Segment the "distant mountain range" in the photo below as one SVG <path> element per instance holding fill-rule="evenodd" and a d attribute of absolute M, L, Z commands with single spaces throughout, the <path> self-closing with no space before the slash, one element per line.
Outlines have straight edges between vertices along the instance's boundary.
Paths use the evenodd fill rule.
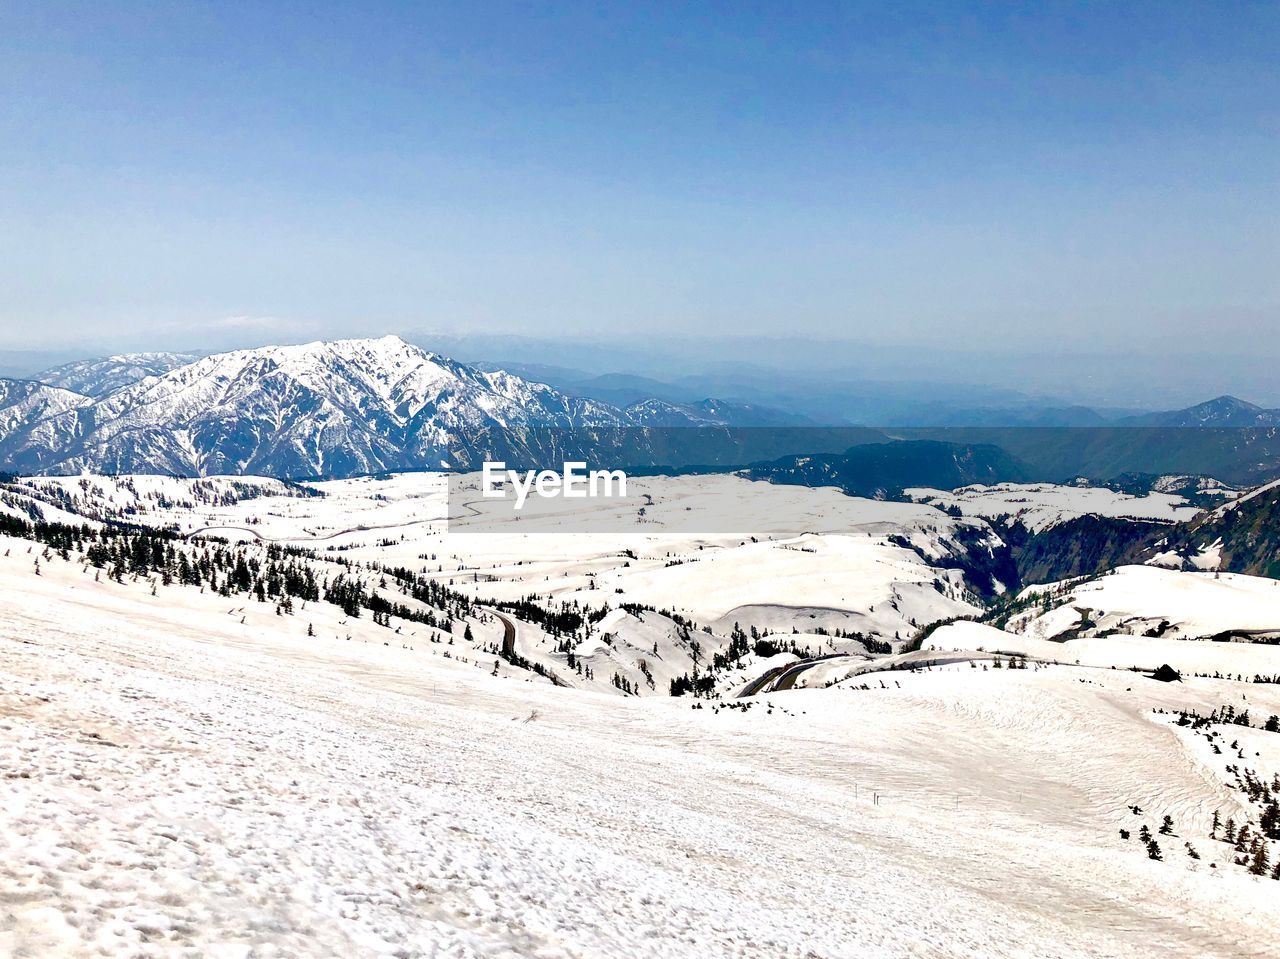
<path fill-rule="evenodd" d="M 1149 413 L 1121 418 L 1112 425 L 1169 428 L 1267 428 L 1280 426 L 1280 410 L 1263 408 L 1229 395 L 1225 395 L 1182 410 Z"/>
<path fill-rule="evenodd" d="M 854 495 L 893 496 L 904 487 L 923 485 L 945 489 L 978 483 L 1045 481 L 1067 483 L 1081 477 L 1095 483 L 1127 482 L 1131 486 L 1175 476 L 1188 477 L 1189 495 L 1194 501 L 1194 477 L 1210 477 L 1238 485 L 1254 485 L 1280 476 L 1280 411 L 1264 409 L 1228 395 L 1181 410 L 1151 413 L 1106 420 L 1089 410 L 1090 416 L 1056 416 L 1052 410 L 1018 424 L 885 428 L 879 431 L 889 443 L 868 440 L 844 450 L 822 453 L 815 448 L 803 454 L 751 464 L 744 472 L 751 477 L 790 485 L 834 486 Z"/>
<path fill-rule="evenodd" d="M 185 353 L 126 354 L 59 365 L 30 380 L 0 379 L 0 470 L 23 473 L 156 472 L 192 475 L 255 473 L 280 477 L 346 476 L 397 470 L 471 468 L 487 457 L 534 465 L 581 457 L 638 470 L 740 467 L 755 463 L 752 476 L 809 485 L 836 485 L 861 494 L 884 494 L 907 485 L 947 486 L 1018 479 L 1108 478 L 1131 472 L 1206 474 L 1230 481 L 1254 481 L 1280 474 L 1280 413 L 1226 396 L 1183 410 L 1118 416 L 1080 407 L 968 413 L 973 425 L 879 429 L 813 426 L 834 421 L 764 404 L 696 398 L 687 389 L 635 376 L 600 377 L 563 388 L 510 372 L 459 363 L 392 336 L 245 350 L 202 356 Z M 814 393 L 826 387 L 815 377 Z"/>
<path fill-rule="evenodd" d="M 735 404 L 775 411 L 781 425 L 789 417 L 788 425 L 865 426 L 876 428 L 958 428 L 1053 427 L 1064 428 L 1118 426 L 1173 427 L 1259 427 L 1280 425 L 1280 410 L 1270 410 L 1227 395 L 1181 410 L 1149 412 L 1058 403 L 1026 397 L 1010 389 L 945 386 L 937 383 L 841 381 L 824 374 L 798 378 L 794 371 L 783 374 L 755 368 L 675 377 L 669 381 L 632 373 L 608 373 L 596 375 L 549 364 L 505 364 L 504 369 L 550 385 L 566 393 L 624 406 L 652 397 L 682 404 L 706 395 L 720 396 Z M 480 368 L 495 369 L 493 364 L 476 362 Z"/>
<path fill-rule="evenodd" d="M 35 381 L 0 380 L 0 469 L 27 473 L 154 472 L 194 475 L 253 473 L 276 476 L 344 476 L 393 470 L 466 468 L 487 456 L 538 463 L 568 455 L 627 456 L 629 462 L 662 463 L 666 455 L 699 456 L 673 448 L 662 432 L 696 426 L 720 432 L 730 427 L 787 426 L 799 420 L 776 411 L 707 399 L 686 405 L 653 398 L 622 407 L 565 393 L 505 372 L 481 370 L 432 354 L 393 336 L 237 351 L 196 358 L 182 354 L 130 354 L 57 367 Z M 636 429 L 646 430 L 637 450 Z"/>
<path fill-rule="evenodd" d="M 596 375 L 549 364 L 502 364 L 511 372 L 546 383 L 568 394 L 596 399 L 616 405 L 628 405 L 651 397 L 684 404 L 710 395 L 735 404 L 771 409 L 793 418 L 795 425 L 853 426 L 902 425 L 1021 425 L 1026 417 L 1035 417 L 1051 405 L 1030 399 L 1012 389 L 928 383 L 879 381 L 873 378 L 852 381 L 823 371 L 775 370 L 763 365 L 736 365 L 719 371 L 680 375 L 668 380 L 633 373 L 613 372 Z M 495 369 L 499 365 L 477 362 L 482 368 Z"/>

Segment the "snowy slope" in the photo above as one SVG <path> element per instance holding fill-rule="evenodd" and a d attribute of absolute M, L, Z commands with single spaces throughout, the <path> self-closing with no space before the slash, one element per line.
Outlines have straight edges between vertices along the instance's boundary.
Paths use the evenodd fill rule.
<path fill-rule="evenodd" d="M 1203 739 L 1173 726 L 1152 707 L 1210 709 L 1247 691 L 1254 711 L 1280 712 L 1280 688 L 1201 680 L 1165 686 L 1126 674 L 1062 667 L 1021 671 L 955 668 L 882 674 L 887 683 L 777 694 L 746 709 L 692 708 L 683 700 L 611 698 L 498 676 L 425 650 L 380 642 L 378 629 L 361 622 L 349 641 L 327 617 L 310 638 L 295 617 L 227 616 L 226 600 L 187 588 L 93 582 L 92 573 L 52 556 L 34 576 L 31 555 L 7 540 L 0 552 L 0 595 L 25 598 L 0 607 L 0 762 L 8 776 L 0 817 L 0 887 L 5 897 L 0 953 L 17 956 L 212 956 L 703 957 L 1270 956 L 1280 929 L 1275 884 L 1231 865 L 1227 847 L 1206 838 L 1213 810 L 1242 819 L 1247 809 Z M 1169 814 L 1177 824 L 1160 863 L 1117 834 Z M 1280 768 L 1280 736 L 1245 730 L 1237 734 L 1263 776 Z M 1185 840 L 1200 848 L 1199 861 L 1181 851 Z"/>
<path fill-rule="evenodd" d="M 1180 571 L 1147 566 L 1127 566 L 1083 582 L 1030 587 L 1022 595 L 1036 598 L 1032 608 L 1009 619 L 1008 630 L 1047 640 L 1063 635 L 1102 635 L 1115 633 L 1139 635 L 1155 630 L 1167 638 L 1208 638 L 1228 631 L 1280 631 L 1280 581 L 1241 574 Z"/>
<path fill-rule="evenodd" d="M 193 479 L 154 475 L 98 476 L 84 475 L 72 477 L 24 477 L 9 485 L 5 492 L 9 495 L 21 495 L 37 504 L 47 521 L 74 522 L 86 520 L 93 522 L 113 521 L 136 522 L 159 528 L 184 529 L 188 532 L 205 510 L 212 516 L 236 515 L 245 503 L 263 499 L 286 502 L 292 498 L 322 495 L 313 489 L 266 477 L 252 476 L 218 476 Z M 50 509 L 57 510 L 61 514 L 55 518 Z"/>
<path fill-rule="evenodd" d="M 910 499 L 944 508 L 958 507 L 964 514 L 992 518 L 1004 516 L 1019 521 L 1031 531 L 1040 532 L 1067 521 L 1084 515 L 1173 522 L 1190 520 L 1199 511 L 1180 496 L 1161 492 L 1153 492 L 1143 496 L 1134 496 L 1107 488 L 1077 485 L 1004 483 L 990 486 L 978 485 L 968 486 L 949 491 L 925 488 L 914 488 L 903 491 Z"/>
<path fill-rule="evenodd" d="M 1161 565 L 1236 572 L 1280 578 L 1280 484 L 1272 483 L 1244 494 L 1201 516 L 1195 522 L 1174 530 L 1159 545 L 1159 552 L 1148 561 Z"/>
<path fill-rule="evenodd" d="M 490 594 L 516 599 L 531 587 L 555 599 L 633 601 L 681 611 L 706 624 L 744 606 L 820 607 L 860 613 L 883 601 L 882 619 L 875 632 L 906 630 L 912 617 L 923 623 L 975 611 L 961 599 L 965 587 L 957 571 L 932 568 L 925 559 L 946 557 L 959 526 L 968 524 L 925 506 L 848 497 L 834 490 L 776 486 L 727 475 L 630 478 L 627 497 L 577 502 L 587 534 L 566 534 L 534 505 L 518 516 L 483 502 L 473 505 L 476 515 L 448 516 L 445 479 L 441 474 L 415 473 L 288 486 L 262 477 L 219 477 L 195 481 L 153 476 L 25 478 L 18 484 L 94 518 L 124 517 L 148 525 L 341 550 L 346 556 L 414 566 L 429 551 L 454 568 L 481 572 Z M 910 587 L 924 589 L 923 602 L 895 610 L 890 603 Z M 230 495 L 236 484 L 254 484 L 262 496 Z M 199 492 L 202 486 L 223 491 L 221 502 Z M 914 550 L 890 543 L 890 536 L 913 545 Z M 937 590 L 935 580 L 951 585 L 945 595 Z M 303 489 L 320 495 L 298 496 Z"/>
<path fill-rule="evenodd" d="M 852 498 L 830 489 L 774 486 L 733 476 L 633 477 L 626 498 L 590 501 L 593 532 L 568 534 L 532 515 L 515 517 L 509 509 L 450 517 L 444 476 L 427 472 L 293 485 L 261 477 L 213 477 L 196 480 L 157 476 L 24 478 L 13 486 L 43 505 L 98 520 L 114 520 L 252 543 L 279 543 L 318 551 L 319 559 L 407 568 L 433 577 L 478 600 L 517 603 L 532 597 L 548 610 L 566 603 L 604 617 L 568 644 L 517 613 L 519 654 L 580 686 L 609 689 L 615 672 L 643 696 L 668 694 L 669 681 L 727 648 L 735 626 L 779 635 L 784 647 L 796 638 L 797 650 L 863 652 L 865 646 L 855 638 L 805 639 L 816 630 L 854 632 L 886 643 L 905 642 L 924 624 L 979 612 L 961 572 L 934 566 L 953 549 L 958 530 L 972 521 L 956 520 L 926 506 Z M 753 650 L 717 679 L 717 689 L 736 685 L 759 658 Z M 679 630 L 661 609 L 691 621 L 692 636 Z M 642 615 L 617 618 L 623 603 L 645 607 Z"/>
<path fill-rule="evenodd" d="M 933 650 L 983 650 L 989 653 L 1013 653 L 1041 660 L 1107 669 L 1130 670 L 1155 670 L 1166 663 L 1186 676 L 1220 675 L 1233 677 L 1280 676 L 1280 646 L 1265 644 L 1195 642 L 1173 636 L 1152 637 L 1136 634 L 1087 635 L 1065 640 L 1042 639 L 1035 630 L 1007 631 L 988 625 L 971 622 L 959 622 L 937 629 L 924 643 L 922 647 L 928 657 Z"/>
<path fill-rule="evenodd" d="M 1263 485 L 1236 496 L 1223 504 L 1206 517 L 1206 521 L 1221 519 L 1240 507 L 1258 498 L 1266 497 L 1280 490 L 1280 481 L 1275 481 Z"/>
<path fill-rule="evenodd" d="M 33 381 L 0 378 L 0 464 L 24 462 L 39 463 L 50 442 L 50 434 L 45 425 L 62 417 L 74 417 L 75 411 L 92 404 L 92 398 L 77 393 Z"/>
<path fill-rule="evenodd" d="M 85 405 L 90 402 L 89 398 L 72 391 L 49 386 L 35 381 L 0 378 L 0 436 L 17 431 L 42 419 Z"/>

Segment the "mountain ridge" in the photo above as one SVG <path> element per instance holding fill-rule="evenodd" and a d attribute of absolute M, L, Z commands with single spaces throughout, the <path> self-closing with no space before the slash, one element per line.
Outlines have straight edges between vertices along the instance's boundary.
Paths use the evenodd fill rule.
<path fill-rule="evenodd" d="M 486 457 L 533 464 L 588 457 L 636 469 L 715 469 L 759 465 L 786 455 L 841 454 L 860 444 L 917 439 L 957 444 L 978 457 L 971 461 L 911 445 L 861 452 L 842 465 L 813 460 L 801 472 L 822 466 L 837 475 L 836 483 L 864 493 L 888 495 L 899 485 L 931 485 L 1026 478 L 1062 481 L 1080 474 L 1103 482 L 1123 472 L 1193 473 L 1240 481 L 1266 479 L 1276 469 L 1279 414 L 1227 395 L 1181 410 L 1118 418 L 1095 430 L 1053 427 L 1083 420 L 1098 422 L 1086 407 L 1028 413 L 1034 428 L 951 427 L 898 429 L 895 436 L 864 428 L 815 426 L 813 419 L 767 406 L 665 394 L 618 405 L 504 371 L 465 364 L 390 336 L 235 350 L 203 356 L 179 353 L 122 354 L 55 367 L 46 378 L 78 389 L 30 380 L 0 380 L 0 468 L 15 472 L 163 472 L 181 475 L 256 473 L 278 477 L 342 476 L 414 469 L 470 469 Z"/>
<path fill-rule="evenodd" d="M 31 377 L 40 382 L 97 398 L 106 396 L 150 376 L 157 376 L 198 359 L 202 354 L 178 352 L 134 352 L 69 362 L 46 370 Z"/>
<path fill-rule="evenodd" d="M 1224 394 L 1210 400 L 1178 410 L 1155 412 L 1120 418 L 1115 425 L 1130 426 L 1176 428 L 1271 427 L 1280 425 L 1280 410 L 1267 409 L 1229 394 Z"/>
<path fill-rule="evenodd" d="M 634 443 L 616 431 L 678 427 L 733 427 L 777 422 L 766 411 L 708 400 L 687 405 L 652 399 L 623 408 L 563 392 L 501 370 L 486 371 L 416 347 L 394 335 L 232 351 L 202 357 L 151 375 L 128 354 L 82 365 L 71 373 L 83 379 L 94 372 L 133 380 L 96 397 L 37 383 L 5 390 L 13 401 L 0 404 L 0 464 L 16 472 L 166 472 L 181 475 L 256 473 L 275 476 L 344 476 L 407 469 L 470 468 L 484 455 L 530 461 L 596 449 L 616 454 Z M 180 354 L 154 354 L 156 364 L 169 363 Z"/>

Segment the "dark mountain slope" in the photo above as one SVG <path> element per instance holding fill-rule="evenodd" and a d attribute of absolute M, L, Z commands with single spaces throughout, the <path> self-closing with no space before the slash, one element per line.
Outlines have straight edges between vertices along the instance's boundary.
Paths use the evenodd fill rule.
<path fill-rule="evenodd" d="M 1164 548 L 1189 557 L 1220 543 L 1221 559 L 1218 568 L 1224 571 L 1243 573 L 1280 579 L 1280 484 L 1271 484 L 1173 530 Z"/>
<path fill-rule="evenodd" d="M 1280 410 L 1269 410 L 1229 395 L 1222 396 L 1181 410 L 1149 413 L 1124 418 L 1117 421 L 1116 425 L 1171 428 L 1250 427 L 1271 427 L 1280 426 Z"/>
<path fill-rule="evenodd" d="M 992 523 L 999 536 L 1009 548 L 1018 572 L 1020 586 L 1053 582 L 1078 576 L 1093 575 L 1117 566 L 1142 562 L 1154 544 L 1169 533 L 1169 525 L 1085 514 L 1033 533 L 1018 522 L 1011 525 L 998 522 Z"/>
<path fill-rule="evenodd" d="M 790 485 L 837 487 L 849 495 L 886 498 L 896 497 L 905 487 L 920 486 L 949 489 L 964 485 L 1022 481 L 1028 478 L 1026 468 L 1003 450 L 991 445 L 966 445 L 932 441 L 899 441 L 887 443 L 871 443 L 851 448 L 842 453 L 790 456 L 769 462 L 754 464 L 742 472 L 749 478 Z"/>

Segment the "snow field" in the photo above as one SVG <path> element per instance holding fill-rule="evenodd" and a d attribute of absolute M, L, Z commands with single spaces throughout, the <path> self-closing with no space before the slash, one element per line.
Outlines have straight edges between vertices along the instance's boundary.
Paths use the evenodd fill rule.
<path fill-rule="evenodd" d="M 1280 630 L 1280 581 L 1241 574 L 1183 571 L 1147 566 L 1126 566 L 1078 584 L 1051 584 L 1029 587 L 1023 595 L 1050 595 L 1054 608 L 1046 612 L 1038 608 L 1014 616 L 1009 623 L 1010 631 L 1024 633 L 1033 638 L 1048 639 L 1080 626 L 1084 608 L 1094 624 L 1085 631 L 1094 634 L 1109 631 L 1142 633 L 1166 620 L 1165 637 L 1205 638 L 1229 630 Z"/>
<path fill-rule="evenodd" d="M 836 491 L 774 486 L 733 476 L 631 478 L 626 501 L 587 500 L 592 524 L 612 532 L 564 533 L 537 512 L 517 520 L 491 502 L 478 501 L 478 514 L 443 522 L 448 509 L 444 474 L 417 473 L 307 484 L 324 496 L 308 497 L 266 478 L 216 477 L 198 482 L 158 476 L 33 478 L 22 482 L 34 490 L 60 490 L 86 514 L 125 515 L 132 521 L 252 543 L 263 540 L 307 547 L 324 557 L 420 570 L 480 600 L 518 601 L 536 592 L 544 605 L 572 601 L 596 609 L 630 603 L 676 612 L 717 633 L 699 638 L 707 658 L 726 645 L 735 623 L 778 633 L 853 630 L 889 641 L 910 637 L 921 623 L 978 612 L 967 598 L 960 573 L 932 568 L 914 551 L 888 542 L 889 535 L 904 537 L 926 556 L 942 556 L 958 522 L 927 506 L 850 498 Z M 570 675 L 566 654 L 553 652 L 557 642 L 533 624 L 519 624 L 518 652 L 574 683 L 611 691 L 615 672 L 643 695 L 667 691 L 670 679 L 692 671 L 691 650 L 675 640 L 673 623 L 663 622 L 655 635 L 631 638 L 623 628 L 613 649 L 594 638 L 573 653 L 594 672 L 594 682 Z M 686 532 L 691 511 L 710 529 L 743 527 L 755 534 Z M 226 493 L 227 505 L 193 493 L 196 483 Z M 242 499 L 236 484 L 254 484 L 264 495 Z M 860 644 L 834 640 L 830 647 L 860 653 Z M 752 654 L 740 665 L 754 669 Z"/>
<path fill-rule="evenodd" d="M 492 677 L 462 663 L 377 642 L 387 631 L 354 623 L 364 640 L 306 636 L 271 614 L 235 620 L 222 598 L 175 587 L 152 598 L 145 583 L 97 584 L 78 565 L 51 558 L 35 577 L 29 557 L 8 544 L 0 575 L 0 759 L 8 789 L 0 813 L 0 952 L 17 956 L 991 956 L 1263 956 L 1271 953 L 1280 923 L 1274 884 L 1211 864 L 1206 817 L 1233 801 L 1214 762 L 1152 707 L 1212 707 L 1245 695 L 1254 710 L 1280 712 L 1280 688 L 1204 680 L 1166 686 L 1127 673 L 1069 667 L 985 672 L 962 664 L 929 672 L 861 676 L 873 686 L 771 694 L 744 711 L 659 698 L 623 699 Z M 1153 826 L 1167 811 L 1205 857 L 1153 863 L 1116 831 L 1138 823 L 1127 804 L 1140 803 Z M 1259 733 L 1249 744 L 1275 764 L 1280 736 Z"/>
<path fill-rule="evenodd" d="M 1168 522 L 1189 520 L 1200 511 L 1180 496 L 1159 491 L 1137 496 L 1115 491 L 1108 488 L 1042 483 L 1023 484 L 1005 483 L 992 485 L 974 485 L 947 491 L 921 487 L 904 490 L 906 495 L 915 501 L 945 508 L 956 505 L 966 514 L 992 519 L 1001 516 L 1007 516 L 1021 521 L 1028 529 L 1038 532 L 1083 515 L 1151 520 Z"/>

